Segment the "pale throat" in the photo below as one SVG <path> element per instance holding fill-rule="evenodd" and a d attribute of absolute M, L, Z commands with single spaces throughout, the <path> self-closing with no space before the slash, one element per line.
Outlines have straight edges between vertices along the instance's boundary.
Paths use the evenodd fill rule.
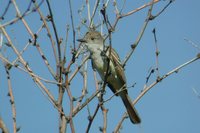
<path fill-rule="evenodd" d="M 88 49 L 92 54 L 95 53 L 101 53 L 102 50 L 103 52 L 103 44 L 89 43 L 86 45 Z"/>
<path fill-rule="evenodd" d="M 99 73 L 102 79 L 103 78 L 104 80 L 104 70 L 105 72 L 106 68 L 104 68 L 104 60 L 102 54 L 103 48 L 103 44 L 98 44 L 92 43 L 94 44 L 87 44 L 87 47 L 88 49 L 91 53 L 91 58 L 93 62 L 93 64 L 95 68 Z"/>
<path fill-rule="evenodd" d="M 104 48 L 103 42 L 102 44 L 98 44 L 92 43 L 94 44 L 87 44 L 88 49 L 91 53 L 91 58 L 93 62 L 93 66 L 98 72 L 102 79 L 104 80 L 107 69 L 107 60 L 105 60 L 107 55 L 107 54 L 105 55 L 101 52 L 105 52 L 103 46 Z M 110 61 L 109 68 L 113 76 L 109 76 L 107 80 L 110 81 L 114 81 L 118 82 L 118 79 L 115 71 L 114 66 L 112 62 L 113 61 Z"/>
<path fill-rule="evenodd" d="M 103 64 L 103 61 L 101 57 L 103 56 L 101 56 L 103 49 L 103 44 L 101 45 L 102 44 L 98 44 L 92 43 L 94 44 L 87 44 L 88 49 L 91 53 L 91 57 L 94 62 L 97 63 L 95 62 L 99 63 L 97 62 L 102 62 Z"/>

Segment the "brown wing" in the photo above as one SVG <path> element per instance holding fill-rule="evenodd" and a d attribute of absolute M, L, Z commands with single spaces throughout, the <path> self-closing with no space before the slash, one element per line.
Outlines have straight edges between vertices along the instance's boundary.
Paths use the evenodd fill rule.
<path fill-rule="evenodd" d="M 137 124 L 141 122 L 141 120 L 136 110 L 131 103 L 131 100 L 127 93 L 127 92 L 126 88 L 125 90 L 115 95 L 119 95 L 121 98 L 126 108 L 129 115 L 130 119 L 132 123 Z M 121 82 L 122 86 L 121 87 L 125 84 L 126 84 L 126 80 L 123 67 L 122 67 L 119 56 L 118 55 L 114 49 L 111 49 L 111 52 L 110 59 L 113 64 L 115 68 L 115 71 L 117 76 Z M 112 83 L 108 84 L 108 85 L 115 94 L 116 90 L 114 87 L 115 85 Z M 107 51 L 107 54 L 109 58 L 109 54 L 110 46 Z"/>
<path fill-rule="evenodd" d="M 126 84 L 126 77 L 125 76 L 123 67 L 122 67 L 120 59 L 116 51 L 112 48 L 111 49 L 111 53 L 110 57 L 111 55 L 110 59 L 112 62 L 115 68 L 115 70 L 117 77 L 121 80 L 119 81 L 125 82 L 122 84 Z M 110 47 L 108 47 L 107 52 L 108 57 L 109 57 Z"/>

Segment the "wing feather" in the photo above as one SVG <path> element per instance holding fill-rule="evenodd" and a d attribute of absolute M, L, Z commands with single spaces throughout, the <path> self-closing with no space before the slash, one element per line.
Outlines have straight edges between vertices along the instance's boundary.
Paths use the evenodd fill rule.
<path fill-rule="evenodd" d="M 114 66 L 115 71 L 117 76 L 120 80 L 120 81 L 125 82 L 123 84 L 127 83 L 126 82 L 126 77 L 125 76 L 123 67 L 122 67 L 120 59 L 116 51 L 112 48 L 111 49 L 111 53 L 110 57 L 109 57 L 110 47 L 108 47 L 107 52 L 106 52 L 108 57 L 110 58 L 110 59 Z"/>

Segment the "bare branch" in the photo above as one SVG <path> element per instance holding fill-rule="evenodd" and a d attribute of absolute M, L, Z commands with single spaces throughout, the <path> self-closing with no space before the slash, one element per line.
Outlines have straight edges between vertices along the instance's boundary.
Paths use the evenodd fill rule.
<path fill-rule="evenodd" d="M 154 28 L 152 32 L 153 32 L 155 45 L 156 50 L 155 55 L 156 53 L 156 69 L 155 69 L 157 73 L 157 78 L 161 77 L 160 76 L 159 71 L 159 62 L 158 57 L 160 53 L 158 49 L 158 45 L 156 35 L 156 29 Z"/>
<path fill-rule="evenodd" d="M 195 43 L 193 41 L 186 38 L 183 39 L 188 42 L 190 44 L 195 48 L 200 51 L 200 47 Z"/>
<path fill-rule="evenodd" d="M 1 27 L 1 30 L 4 35 L 8 41 L 11 46 L 11 47 L 14 51 L 17 56 L 18 56 L 19 60 L 26 69 L 28 73 L 32 78 L 33 80 L 36 84 L 37 85 L 43 89 L 41 90 L 45 92 L 45 94 L 47 94 L 50 101 L 54 106 L 54 107 L 58 107 L 56 105 L 56 103 L 53 96 L 50 92 L 43 84 L 38 77 L 36 77 L 31 69 L 28 64 L 23 58 L 20 54 L 20 53 L 17 49 L 13 44 L 10 38 L 7 33 L 3 27 Z M 63 112 L 62 111 L 57 108 L 59 112 Z"/>
<path fill-rule="evenodd" d="M 8 85 L 9 94 L 11 107 L 12 107 L 12 112 L 13 126 L 13 132 L 16 133 L 17 133 L 17 129 L 16 114 L 16 109 L 14 97 L 11 83 L 10 75 L 9 68 L 7 64 L 4 65 L 7 77 Z"/>
<path fill-rule="evenodd" d="M 51 103 L 52 107 L 56 109 L 59 123 L 58 124 L 59 132 L 62 133 L 71 130 L 72 133 L 76 133 L 76 120 L 80 118 L 79 113 L 83 110 L 88 112 L 88 122 L 85 126 L 85 131 L 89 132 L 98 116 L 99 111 L 101 111 L 102 123 L 99 128 L 101 132 L 106 133 L 109 128 L 108 109 L 105 103 L 109 101 L 120 92 L 125 90 L 124 86 L 105 100 L 105 91 L 107 84 L 107 79 L 110 73 L 110 66 L 112 43 L 112 35 L 118 23 L 119 22 L 132 15 L 146 8 L 149 8 L 146 17 L 140 30 L 135 40 L 122 63 L 118 60 L 116 63 L 125 67 L 141 40 L 145 32 L 150 21 L 153 20 L 164 12 L 174 0 L 167 1 L 163 8 L 153 16 L 152 12 L 154 4 L 162 1 L 160 0 L 153 0 L 143 3 L 143 5 L 131 9 L 127 11 L 128 7 L 125 6 L 127 0 L 118 1 L 116 0 L 104 0 L 102 1 L 98 0 L 92 1 L 90 0 L 80 1 L 80 5 L 72 6 L 74 1 L 70 0 L 67 1 L 68 15 L 63 15 L 69 19 L 70 19 L 70 24 L 65 24 L 64 28 L 66 33 L 59 33 L 56 20 L 55 21 L 57 11 L 53 7 L 60 8 L 56 6 L 51 6 L 53 3 L 49 0 L 31 0 L 22 5 L 15 0 L 7 0 L 9 1 L 3 4 L 2 12 L 0 15 L 0 59 L 5 66 L 6 74 L 7 78 L 9 95 L 12 112 L 12 116 L 13 132 L 15 133 L 21 128 L 17 128 L 15 100 L 11 83 L 11 76 L 10 72 L 20 70 L 29 76 L 37 86 L 45 97 Z M 104 74 L 104 80 L 97 80 L 97 73 L 95 69 L 93 70 L 94 82 L 92 91 L 88 88 L 91 77 L 87 62 L 90 57 L 82 44 L 76 44 L 76 36 L 88 29 L 101 30 L 101 34 L 105 28 L 107 31 L 104 42 L 104 47 L 101 53 L 107 61 L 106 67 Z M 196 57 L 177 67 L 165 74 L 160 76 L 159 67 L 159 51 L 155 28 L 153 32 L 155 44 L 156 63 L 156 67 L 151 69 L 146 78 L 146 82 L 141 92 L 133 102 L 133 106 L 152 88 L 166 78 L 175 73 L 196 60 L 200 59 L 200 52 Z M 39 70 L 41 63 L 37 66 L 34 64 L 29 65 L 28 62 L 35 63 L 29 55 L 31 50 L 36 50 L 39 54 L 40 61 L 42 59 L 44 66 L 47 70 L 47 74 L 41 73 L 37 73 L 33 71 L 34 69 Z M 114 130 L 114 133 L 120 132 L 123 122 L 129 116 L 125 113 Z M 0 118 L 0 130 L 5 133 L 9 132 L 1 117 Z M 190 44 L 197 49 L 200 50 L 197 44 L 188 39 L 184 39 Z M 149 84 L 151 76 L 156 70 L 157 78 Z M 11 34 L 17 30 L 21 32 L 24 36 L 25 41 L 20 35 Z M 81 83 L 82 87 L 78 90 L 71 84 Z M 194 93 L 199 98 L 199 93 L 197 89 L 193 88 Z M 89 107 L 91 104 L 95 107 L 93 113 Z M 73 12 L 78 10 L 78 19 Z M 63 43 L 63 39 L 59 37 L 59 34 L 65 37 Z M 37 19 L 37 21 L 32 22 L 32 17 Z M 105 44 L 106 42 L 110 43 L 108 47 Z M 57 65 L 52 68 L 51 64 Z M 76 81 L 75 76 L 80 78 Z M 74 9 L 78 6 L 81 8 L 79 9 Z M 47 46 L 48 50 L 42 48 Z M 47 4 L 42 5 L 45 1 Z M 80 23 L 76 26 L 76 22 Z M 79 59 L 82 55 L 83 59 Z M 45 74 L 48 78 L 44 78 Z M 40 23 L 39 27 L 36 24 Z M 38 27 L 37 30 L 33 27 Z M 31 53 L 31 56 L 36 53 Z M 25 4 L 27 7 L 23 8 Z M 52 56 L 54 60 L 50 59 Z M 53 91 L 49 89 L 54 89 Z"/>
<path fill-rule="evenodd" d="M 73 114 L 72 115 L 73 117 L 81 110 L 92 100 L 99 94 L 101 90 L 98 90 L 94 93 L 87 99 L 86 100 L 83 104 L 73 110 Z"/>
<path fill-rule="evenodd" d="M 176 73 L 181 69 L 194 62 L 194 61 L 198 61 L 196 60 L 200 59 L 200 52 L 196 57 L 188 61 L 172 70 L 167 73 L 155 81 L 150 85 L 145 87 L 142 91 L 132 103 L 133 107 L 148 91 L 163 80 L 169 76 L 174 73 Z M 123 121 L 122 119 L 123 119 L 129 115 L 126 113 L 124 113 L 124 114 L 119 124 L 118 124 L 116 128 L 117 130 L 120 126 L 121 127 L 122 122 L 121 121 Z"/>
<path fill-rule="evenodd" d="M 81 64 L 80 64 L 74 72 L 69 79 L 68 83 L 70 84 L 70 83 L 75 76 L 81 68 L 89 58 L 91 56 L 87 55 L 89 56 L 85 57 L 85 60 L 84 58 Z"/>
<path fill-rule="evenodd" d="M 89 123 L 86 130 L 86 133 L 89 133 L 90 128 L 95 117 L 98 111 L 100 106 L 98 105 L 100 104 L 98 104 L 93 115 L 94 116 L 89 116 L 88 120 L 89 118 Z"/>
<path fill-rule="evenodd" d="M 160 0 L 153 0 L 153 1 L 143 5 L 143 6 L 140 7 L 129 12 L 125 14 L 123 14 L 120 16 L 121 18 L 132 15 L 133 14 L 141 10 L 142 9 L 143 9 L 154 4 L 158 2 L 160 2 Z"/>
<path fill-rule="evenodd" d="M 151 6 L 150 6 L 146 20 L 145 20 L 141 30 L 136 40 L 131 46 L 131 48 L 132 48 L 128 54 L 125 58 L 125 59 L 122 64 L 123 68 L 126 64 L 126 63 L 129 59 L 133 53 L 135 49 L 138 45 L 142 37 L 147 26 L 147 25 L 151 19 L 152 15 L 152 13 L 151 13 L 153 8 L 154 2 L 153 4 L 154 0 L 153 0 Z"/>
<path fill-rule="evenodd" d="M 93 20 L 97 9 L 99 5 L 100 0 L 96 0 L 96 1 L 93 11 L 91 18 L 91 21 L 89 18 L 90 22 L 90 25 L 89 23 L 90 27 L 89 25 L 90 29 L 93 24 Z M 88 9 L 89 9 L 89 8 L 88 7 Z M 89 12 L 89 11 L 88 10 L 88 12 Z"/>
<path fill-rule="evenodd" d="M 75 51 L 76 49 L 76 45 L 75 44 L 76 38 L 75 34 L 76 36 L 75 32 L 74 21 L 73 15 L 72 8 L 71 0 L 68 0 L 69 4 L 70 14 L 72 27 L 73 33 L 73 47 Z"/>
<path fill-rule="evenodd" d="M 150 3 L 145 4 L 142 6 L 129 12 L 126 14 L 116 14 L 116 19 L 113 25 L 112 26 L 113 31 L 117 25 L 119 21 L 119 20 L 123 18 L 131 15 L 143 9 L 156 3 L 160 1 L 161 0 L 155 0 L 152 2 L 148 2 Z"/>
<path fill-rule="evenodd" d="M 161 79 L 158 79 L 150 85 L 145 88 L 144 89 L 139 95 L 133 102 L 132 104 L 135 105 L 139 100 L 140 98 L 141 100 L 142 96 L 144 96 L 144 94 L 150 90 L 152 88 L 159 83 L 164 79 L 171 75 L 171 74 L 176 73 L 181 69 L 186 66 L 199 59 L 200 59 L 200 58 L 199 54 L 200 55 L 199 53 L 196 57 L 188 61 L 172 70 L 167 73 L 161 77 L 159 78 Z"/>
<path fill-rule="evenodd" d="M 15 0 L 12 0 L 12 2 L 14 6 L 17 13 L 17 15 L 20 19 L 21 18 L 22 21 L 28 32 L 31 36 L 34 40 L 34 38 L 35 37 L 32 31 L 29 26 L 25 20 L 22 16 L 19 9 Z"/>
<path fill-rule="evenodd" d="M 102 105 L 101 104 L 101 109 L 103 113 L 103 127 L 100 127 L 100 131 L 103 131 L 101 132 L 106 133 L 107 131 L 106 132 L 107 128 L 107 115 L 108 109 L 107 109 Z"/>
<path fill-rule="evenodd" d="M 159 12 L 155 15 L 152 17 L 155 18 L 159 16 L 159 15 L 165 11 L 170 4 L 172 4 L 172 2 L 176 1 L 174 0 L 169 0 L 168 4 Z"/>
<path fill-rule="evenodd" d="M 45 29 L 47 30 L 47 34 L 51 42 L 52 47 L 55 59 L 57 64 L 59 64 L 57 53 L 55 45 L 55 43 L 51 34 L 50 30 L 44 17 L 41 11 L 40 10 L 40 9 L 37 3 L 35 2 L 34 4 L 36 9 L 40 16 L 42 21 L 43 21 Z"/>
<path fill-rule="evenodd" d="M 124 120 L 129 116 L 127 115 L 125 116 L 123 116 L 122 119 L 121 119 L 113 132 L 114 133 L 119 133 L 119 131 L 122 125 Z"/>
<path fill-rule="evenodd" d="M 9 133 L 8 129 L 5 124 L 1 117 L 0 118 L 0 128 L 2 131 L 2 133 Z"/>

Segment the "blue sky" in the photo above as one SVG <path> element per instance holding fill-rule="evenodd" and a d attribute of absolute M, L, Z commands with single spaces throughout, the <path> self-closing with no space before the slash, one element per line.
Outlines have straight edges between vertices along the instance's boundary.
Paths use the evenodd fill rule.
<path fill-rule="evenodd" d="M 134 100 L 139 94 L 144 85 L 150 68 L 155 67 L 156 62 L 155 53 L 155 48 L 152 31 L 154 27 L 156 29 L 159 51 L 160 51 L 159 60 L 160 75 L 162 76 L 174 68 L 195 57 L 200 51 L 184 40 L 186 38 L 193 41 L 200 47 L 200 42 L 199 38 L 200 32 L 200 23 L 199 8 L 200 2 L 197 0 L 190 1 L 184 0 L 175 0 L 166 11 L 153 21 L 150 22 L 142 39 L 125 68 L 126 77 L 128 86 L 136 83 L 135 87 L 129 89 L 129 95 Z M 200 93 L 200 61 L 197 61 L 182 69 L 164 80 L 149 91 L 136 105 L 138 111 L 142 120 L 141 125 L 134 125 L 127 119 L 125 121 L 121 130 L 122 133 L 132 132 L 149 133 L 178 133 L 176 132 L 187 133 L 189 132 L 196 133 L 200 132 L 200 114 L 200 100 L 193 90 L 194 89 Z M 21 127 L 21 133 L 40 133 L 44 132 L 53 133 L 58 132 L 58 115 L 57 111 L 42 93 L 34 83 L 30 76 L 25 73 L 14 68 L 11 69 L 11 78 L 17 113 L 17 125 Z M 124 19 L 120 20 L 112 37 L 112 45 L 119 54 L 122 61 L 130 49 L 130 45 L 134 42 L 141 28 L 147 13 L 147 9 L 144 10 Z M 12 124 L 11 109 L 9 101 L 6 76 L 2 61 L 0 64 L 0 115 L 12 133 Z M 66 24 L 70 24 L 68 4 L 66 1 L 51 1 L 51 3 L 59 36 L 65 38 L 66 28 Z M 105 107 L 109 109 L 108 114 L 108 123 L 107 132 L 112 132 L 121 118 L 125 110 L 119 97 L 114 97 L 113 99 L 105 103 Z M 33 46 L 29 46 L 28 50 L 22 55 L 28 62 L 33 71 L 45 78 L 52 80 L 48 72 L 36 50 Z M 20 49 L 24 47 L 30 37 L 20 21 L 15 24 L 5 28 L 10 35 L 15 45 Z M 38 40 L 43 50 L 50 62 L 53 68 L 55 68 L 55 63 L 49 41 L 46 36 L 46 32 L 44 29 L 40 34 Z M 86 108 L 76 116 L 74 120 L 76 132 L 85 132 L 88 122 L 87 118 L 88 112 Z M 25 17 L 33 32 L 37 32 L 38 28 L 42 25 L 37 13 L 33 13 Z M 74 96 L 79 96 L 82 88 L 82 80 L 79 73 L 71 84 L 71 88 Z M 89 94 L 95 91 L 91 65 L 88 61 L 88 90 Z M 95 120 L 91 128 L 91 132 L 99 132 L 99 127 L 103 124 L 101 111 L 99 111 Z M 125 6 L 124 13 L 142 5 L 147 1 L 127 1 Z M 72 1 L 76 27 L 80 24 L 80 18 L 77 13 L 83 2 Z M 16 57 L 8 47 L 5 51 L 2 46 L 1 53 L 12 61 Z M 11 7 L 1 24 L 15 17 L 13 6 Z M 163 1 L 155 5 L 153 10 L 153 14 L 157 13 L 167 2 Z M 45 84 L 53 94 L 57 97 L 57 86 Z M 90 112 L 93 113 L 97 103 L 97 97 L 89 104 Z M 27 8 L 28 3 L 17 1 L 22 13 Z M 113 8 L 109 9 L 110 21 L 113 22 L 115 17 Z M 111 97 L 112 93 L 108 87 L 105 94 L 105 99 Z M 67 104 L 69 101 L 65 93 L 64 104 L 67 112 L 68 110 Z M 44 14 L 47 14 L 46 5 L 45 3 L 40 7 Z M 72 29 L 70 29 L 70 34 L 68 43 L 72 45 Z M 149 84 L 155 80 L 156 76 L 155 73 L 150 79 Z M 84 35 L 86 29 L 82 27 L 81 34 L 78 38 Z M 86 7 L 82 15 L 86 17 Z M 0 1 L 0 5 L 6 5 L 6 3 Z M 70 132 L 70 127 L 68 126 L 66 131 Z M 74 64 L 72 71 L 77 67 Z M 2 9 L 0 9 L 0 16 L 2 13 Z M 99 23 L 96 19 L 95 23 Z M 70 54 L 68 49 L 67 54 Z"/>

